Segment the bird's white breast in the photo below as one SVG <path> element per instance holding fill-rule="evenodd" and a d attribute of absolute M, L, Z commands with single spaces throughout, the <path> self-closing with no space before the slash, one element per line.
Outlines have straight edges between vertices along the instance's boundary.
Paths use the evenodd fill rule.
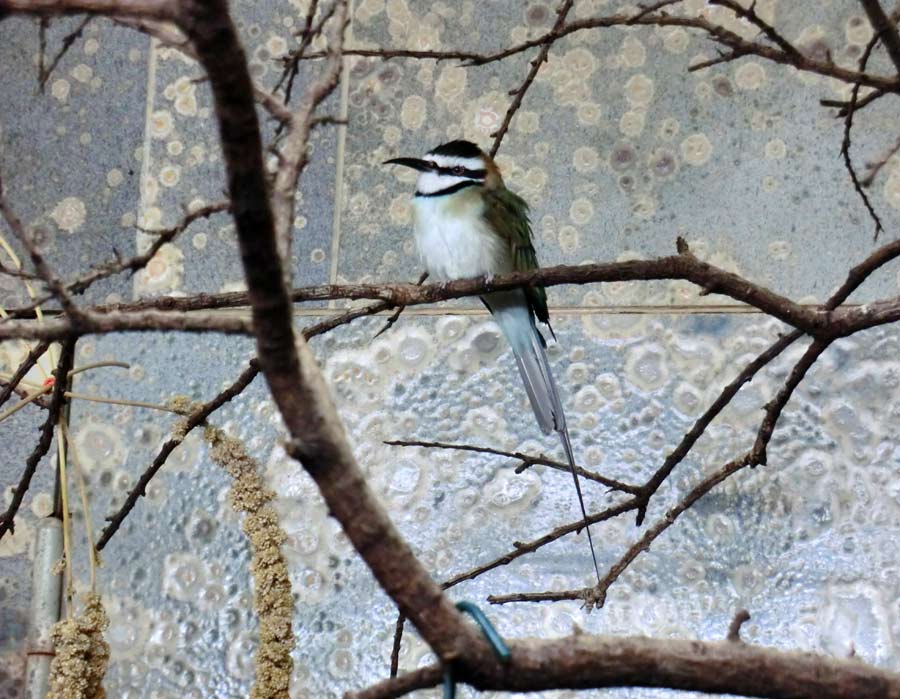
<path fill-rule="evenodd" d="M 476 190 L 468 189 L 446 196 L 420 197 L 413 198 L 416 217 L 416 242 L 420 257 L 430 275 L 439 279 L 457 279 L 504 273 L 512 270 L 510 251 L 508 244 L 491 230 L 483 216 L 484 202 Z"/>

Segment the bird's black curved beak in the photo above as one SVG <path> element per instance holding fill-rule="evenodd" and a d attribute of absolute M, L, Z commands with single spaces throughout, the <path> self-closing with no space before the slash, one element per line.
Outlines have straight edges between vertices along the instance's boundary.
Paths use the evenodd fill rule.
<path fill-rule="evenodd" d="M 429 171 L 434 167 L 432 162 L 416 158 L 401 157 L 385 161 L 384 164 L 395 164 L 409 167 L 418 171 Z"/>

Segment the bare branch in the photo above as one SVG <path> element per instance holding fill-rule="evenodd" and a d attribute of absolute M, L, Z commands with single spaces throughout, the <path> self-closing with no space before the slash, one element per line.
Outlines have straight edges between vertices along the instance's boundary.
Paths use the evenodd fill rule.
<path fill-rule="evenodd" d="M 41 356 L 45 354 L 50 346 L 48 342 L 44 341 L 33 347 L 13 374 L 8 382 L 0 393 L 0 407 L 6 402 L 27 374 L 37 363 Z"/>
<path fill-rule="evenodd" d="M 634 543 L 595 587 L 571 590 L 513 594 L 487 597 L 492 604 L 503 604 L 513 602 L 535 602 L 565 600 L 584 600 L 588 609 L 604 606 L 608 589 L 642 552 L 649 550 L 651 543 L 697 501 L 726 479 L 743 468 L 767 464 L 766 449 L 778 420 L 795 389 L 818 358 L 830 346 L 830 341 L 815 340 L 809 347 L 790 373 L 784 385 L 773 400 L 768 403 L 753 448 L 743 455 L 729 462 L 699 483 L 681 499 L 677 505 L 669 510 Z"/>
<path fill-rule="evenodd" d="M 287 135 L 279 151 L 279 165 L 272 189 L 272 204 L 278 252 L 282 261 L 286 284 L 291 287 L 293 274 L 290 259 L 296 191 L 299 178 L 308 161 L 309 154 L 308 147 L 314 112 L 335 89 L 339 81 L 343 64 L 341 52 L 347 16 L 344 0 L 335 0 L 333 5 L 322 20 L 322 24 L 333 17 L 328 38 L 327 60 L 322 76 L 310 88 L 288 128 Z"/>
<path fill-rule="evenodd" d="M 640 504 L 639 498 L 633 498 L 619 504 L 613 505 L 599 512 L 591 514 L 586 518 L 559 527 L 538 538 L 528 542 L 521 542 L 517 541 L 513 543 L 513 550 L 487 563 L 449 578 L 443 585 L 446 590 L 466 580 L 474 579 L 491 570 L 508 564 L 521 557 L 531 553 L 569 534 L 581 531 L 588 524 L 593 524 L 615 518 L 624 513 L 637 509 Z"/>
<path fill-rule="evenodd" d="M 729 627 L 726 638 L 727 641 L 739 643 L 743 642 L 740 636 L 740 631 L 743 624 L 750 620 L 751 616 L 746 609 L 740 609 L 735 615 Z"/>
<path fill-rule="evenodd" d="M 351 300 L 370 299 L 387 301 L 391 307 L 422 305 L 520 287 L 623 281 L 680 280 L 690 281 L 709 293 L 720 294 L 753 306 L 762 311 L 813 334 L 825 323 L 825 317 L 815 307 L 800 305 L 745 278 L 697 259 L 685 247 L 682 253 L 670 256 L 647 260 L 635 260 L 577 265 L 562 265 L 493 276 L 490 280 L 478 278 L 420 285 L 407 283 L 322 285 L 296 288 L 289 292 L 292 302 L 302 302 L 344 299 Z M 100 313 L 118 312 L 127 313 L 149 310 L 184 311 L 207 310 L 245 306 L 251 301 L 248 292 L 231 292 L 218 294 L 203 294 L 190 297 L 165 297 L 140 300 L 136 302 L 93 307 L 85 310 Z M 15 317 L 25 309 L 10 309 L 9 314 Z"/>
<path fill-rule="evenodd" d="M 224 3 L 216 0 L 182 0 L 185 16 L 183 28 L 191 38 L 212 86 L 240 247 L 253 313 L 260 365 L 290 434 L 289 453 L 299 460 L 316 482 L 331 511 L 383 587 L 440 657 L 448 661 L 473 647 L 486 648 L 486 644 L 468 626 L 419 563 L 368 486 L 349 445 L 322 376 L 304 339 L 295 342 L 291 319 L 291 307 L 276 241 L 275 225 L 268 198 L 258 123 L 251 99 L 252 86 L 244 55 Z M 337 14 L 342 31 L 347 3 L 342 3 Z"/>
<path fill-rule="evenodd" d="M 517 473 L 521 473 L 532 466 L 541 465 L 570 474 L 571 470 L 570 465 L 539 455 L 532 455 L 519 452 L 510 452 L 487 447 L 464 444 L 457 444 L 429 441 L 405 440 L 392 440 L 383 442 L 389 446 L 431 448 L 464 451 L 495 455 L 517 460 L 522 463 L 515 469 Z M 597 482 L 613 490 L 634 494 L 642 492 L 640 487 L 609 478 L 595 472 L 589 471 L 581 467 L 576 467 L 576 472 L 580 477 Z"/>
<path fill-rule="evenodd" d="M 173 20 L 176 15 L 175 3 L 171 0 L 0 0 L 0 11 L 19 14 L 27 14 L 41 16 L 80 14 L 101 15 L 113 17 L 138 17 L 162 20 Z"/>
<path fill-rule="evenodd" d="M 398 320 L 400 316 L 405 309 L 405 306 L 398 306 L 393 313 L 387 320 L 384 326 L 375 334 L 374 339 L 391 329 Z M 422 285 L 430 274 L 426 271 L 421 274 L 419 279 L 416 285 Z"/>
<path fill-rule="evenodd" d="M 882 40 L 895 67 L 900 73 L 900 35 L 895 24 L 888 17 L 881 6 L 878 0 L 859 0 L 863 7 L 875 32 L 875 36 Z"/>
<path fill-rule="evenodd" d="M 39 67 L 39 83 L 41 91 L 43 91 L 47 81 L 61 60 L 66 54 L 71 47 L 82 35 L 84 30 L 93 18 L 93 16 L 86 16 L 78 25 L 75 29 L 64 37 L 62 41 L 62 46 L 53 59 L 48 67 L 43 66 L 43 49 L 41 53 L 41 64 Z M 45 26 L 46 18 L 42 18 L 41 30 L 42 34 L 42 45 L 43 43 L 43 35 L 46 31 Z"/>
<path fill-rule="evenodd" d="M 858 194 L 875 224 L 875 232 L 874 237 L 877 241 L 879 233 L 883 230 L 883 225 L 859 179 L 851 158 L 850 152 L 853 121 L 857 106 L 860 87 L 860 82 L 853 85 L 850 102 L 846 114 L 841 153 L 845 166 L 850 176 L 855 190 Z M 879 36 L 877 32 L 869 41 L 859 60 L 859 71 L 864 71 L 872 52 L 878 41 Z"/>
<path fill-rule="evenodd" d="M 146 488 L 155 475 L 159 472 L 175 448 L 197 427 L 202 426 L 213 413 L 241 394 L 259 373 L 259 363 L 255 358 L 250 361 L 248 368 L 228 387 L 208 402 L 195 407 L 185 420 L 180 422 L 175 435 L 163 445 L 151 464 L 141 475 L 136 485 L 128 494 L 125 501 L 118 511 L 106 519 L 110 523 L 102 533 L 95 547 L 98 551 L 104 548 L 111 538 L 117 532 L 140 498 L 146 494 Z M 309 327 L 302 332 L 307 339 L 327 332 L 339 326 L 383 309 L 384 304 L 373 304 L 373 306 L 355 310 L 333 317 Z"/>
<path fill-rule="evenodd" d="M 773 46 L 746 40 L 734 33 L 701 17 L 672 16 L 664 13 L 649 13 L 642 11 L 634 15 L 618 14 L 585 18 L 568 22 L 558 29 L 493 53 L 479 53 L 463 51 L 444 51 L 400 49 L 346 49 L 342 55 L 376 57 L 385 59 L 401 57 L 441 60 L 465 60 L 464 65 L 477 66 L 503 60 L 509 57 L 558 40 L 575 32 L 621 26 L 674 26 L 702 31 L 713 41 L 730 50 L 726 60 L 752 55 L 780 64 L 794 66 L 799 70 L 829 77 L 848 83 L 860 82 L 864 86 L 895 93 L 900 92 L 900 81 L 895 77 L 880 76 L 842 68 L 829 59 L 819 60 L 802 53 L 798 56 L 780 46 Z M 322 58 L 324 54 L 317 52 L 306 54 L 305 59 Z M 698 64 L 689 70 L 696 70 L 709 64 Z"/>
<path fill-rule="evenodd" d="M 505 595 L 490 595 L 487 600 L 492 604 L 504 604 L 516 602 L 534 602 L 568 600 L 584 600 L 588 609 L 603 606 L 609 588 L 642 552 L 649 550 L 651 543 L 674 523 L 678 517 L 716 486 L 741 469 L 752 464 L 747 454 L 739 458 L 729 462 L 699 483 L 674 507 L 670 509 L 643 534 L 609 570 L 596 586 L 571 590 L 530 593 L 517 593 Z"/>
<path fill-rule="evenodd" d="M 491 158 L 496 156 L 503 139 L 509 128 L 512 119 L 522 104 L 525 94 L 535 79 L 542 65 L 546 62 L 549 51 L 554 39 L 549 38 L 542 44 L 537 56 L 531 62 L 531 67 L 527 76 L 520 86 L 512 90 L 509 94 L 514 96 L 513 101 L 509 107 L 499 128 L 492 135 L 493 141 L 490 153 Z M 563 0 L 557 11 L 557 17 L 549 37 L 560 30 L 564 26 L 566 18 L 574 3 L 574 0 Z"/>
<path fill-rule="evenodd" d="M 213 312 L 203 313 L 163 312 L 153 310 L 130 313 L 115 312 L 98 313 L 85 310 L 83 316 L 75 320 L 65 317 L 45 319 L 41 324 L 26 320 L 9 321 L 0 325 L 0 340 L 17 338 L 28 339 L 58 340 L 90 334 L 101 334 L 126 331 L 163 331 L 168 330 L 192 332 L 215 332 L 248 335 L 253 333 L 251 322 L 243 316 Z"/>
<path fill-rule="evenodd" d="M 145 252 L 124 260 L 111 261 L 96 267 L 89 273 L 67 285 L 69 292 L 76 294 L 81 294 L 94 282 L 120 272 L 127 270 L 134 273 L 144 268 L 148 264 L 164 245 L 171 242 L 194 222 L 202 218 L 208 218 L 216 213 L 228 211 L 230 207 L 230 202 L 226 200 L 205 205 L 185 214 L 181 221 L 176 225 L 166 229 L 143 231 L 156 237 Z"/>
<path fill-rule="evenodd" d="M 254 358 L 250 364 L 230 386 L 209 401 L 196 407 L 179 423 L 175 434 L 165 442 L 149 467 L 143 472 L 135 486 L 130 490 L 124 502 L 117 512 L 106 518 L 108 523 L 102 532 L 95 546 L 98 551 L 102 550 L 119 529 L 140 498 L 146 494 L 146 489 L 152 479 L 165 463 L 170 455 L 193 429 L 203 424 L 211 414 L 240 394 L 253 380 L 259 373 L 258 363 Z"/>
<path fill-rule="evenodd" d="M 801 52 L 778 32 L 773 26 L 763 20 L 755 11 L 755 2 L 751 3 L 748 7 L 744 7 L 734 0 L 710 0 L 710 5 L 717 5 L 728 8 L 739 17 L 748 21 L 760 29 L 765 36 L 787 54 L 797 60 L 803 60 Z"/>
<path fill-rule="evenodd" d="M 48 412 L 42 427 L 38 442 L 26 460 L 25 467 L 18 484 L 13 491 L 12 499 L 7 509 L 0 518 L 0 540 L 8 532 L 14 532 L 14 519 L 27 492 L 38 465 L 51 446 L 55 428 L 66 400 L 64 395 L 69 373 L 73 366 L 75 341 L 67 341 L 62 345 L 59 362 L 54 372 L 55 381 L 51 394 Z"/>
<path fill-rule="evenodd" d="M 479 654 L 473 653 L 455 667 L 454 676 L 480 690 L 495 690 L 512 692 L 615 687 L 663 687 L 687 691 L 778 699 L 813 697 L 817 699 L 900 699 L 900 675 L 867 665 L 853 659 L 841 659 L 807 653 L 788 652 L 728 641 L 658 640 L 639 637 L 595 636 L 581 634 L 553 640 L 509 641 L 512 657 L 508 664 L 500 665 L 486 648 Z M 362 691 L 345 695 L 345 699 L 392 699 L 418 689 L 435 686 L 441 682 L 442 668 L 432 665 L 380 683 Z"/>
<path fill-rule="evenodd" d="M 886 153 L 886 154 L 874 162 L 867 163 L 866 167 L 869 171 L 867 175 L 861 181 L 862 186 L 866 188 L 870 187 L 881 170 L 888 162 L 900 149 L 900 138 L 898 138 L 892 147 Z M 859 108 L 857 105 L 857 112 Z"/>
<path fill-rule="evenodd" d="M 2 178 L 0 178 L 0 213 L 14 235 L 26 249 L 38 275 L 50 290 L 55 298 L 59 301 L 66 313 L 74 319 L 81 318 L 83 314 L 73 300 L 64 286 L 44 258 L 28 231 L 12 210 L 5 195 Z"/>

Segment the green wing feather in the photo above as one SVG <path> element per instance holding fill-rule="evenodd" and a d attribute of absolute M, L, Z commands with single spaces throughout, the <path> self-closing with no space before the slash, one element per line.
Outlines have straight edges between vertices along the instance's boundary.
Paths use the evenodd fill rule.
<path fill-rule="evenodd" d="M 528 214 L 528 203 L 516 194 L 503 187 L 485 190 L 485 218 L 496 233 L 509 242 L 514 271 L 525 271 L 535 269 L 539 267 L 532 241 L 532 232 Z M 525 289 L 532 311 L 540 321 L 549 325 L 549 316 L 545 289 L 541 286 L 533 286 Z"/>

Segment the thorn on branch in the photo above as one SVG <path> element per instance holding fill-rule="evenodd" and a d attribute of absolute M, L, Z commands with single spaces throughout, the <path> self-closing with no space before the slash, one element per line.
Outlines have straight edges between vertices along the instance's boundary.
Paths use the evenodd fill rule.
<path fill-rule="evenodd" d="M 751 619 L 751 616 L 746 609 L 742 609 L 737 612 L 730 625 L 727 633 L 726 640 L 735 643 L 744 643 L 740 636 L 740 630 L 744 623 Z"/>
<path fill-rule="evenodd" d="M 388 319 L 383 327 L 374 335 L 373 339 L 375 339 L 390 329 L 397 321 L 406 307 L 402 305 L 397 307 L 393 314 Z M 419 280 L 417 281 L 417 285 L 421 286 L 425 282 L 429 275 L 428 271 L 421 273 Z"/>

